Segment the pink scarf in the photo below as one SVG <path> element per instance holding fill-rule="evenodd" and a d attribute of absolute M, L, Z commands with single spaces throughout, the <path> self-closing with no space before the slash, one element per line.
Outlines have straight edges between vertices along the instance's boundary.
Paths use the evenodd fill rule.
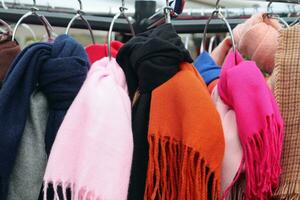
<path fill-rule="evenodd" d="M 64 199 L 67 199 L 66 194 L 67 188 L 71 188 L 72 199 L 77 200 L 85 200 L 90 199 L 105 200 L 112 199 L 125 200 L 127 196 L 133 150 L 133 139 L 131 127 L 131 104 L 128 96 L 125 75 L 113 57 L 111 62 L 107 58 L 103 58 L 92 65 L 85 82 L 76 98 L 68 111 L 66 116 L 59 130 L 51 152 L 44 178 L 45 191 L 47 190 L 48 184 L 53 183 L 55 196 L 58 197 L 57 186 L 61 186 L 63 191 Z M 46 191 L 43 199 L 47 199 Z"/>
<path fill-rule="evenodd" d="M 284 131 L 282 118 L 279 112 L 279 109 L 271 92 L 267 86 L 263 76 L 256 65 L 254 61 L 244 61 L 240 54 L 231 50 L 224 62 L 218 86 L 219 95 L 224 102 L 226 104 L 235 111 L 239 136 L 242 144 L 243 152 L 243 163 L 246 175 L 246 198 L 250 200 L 266 200 L 273 194 L 273 190 L 278 187 L 281 168 L 280 163 L 282 148 Z"/>

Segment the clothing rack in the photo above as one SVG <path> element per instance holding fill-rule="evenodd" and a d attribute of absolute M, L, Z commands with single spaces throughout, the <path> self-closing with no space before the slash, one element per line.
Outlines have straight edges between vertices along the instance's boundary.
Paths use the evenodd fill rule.
<path fill-rule="evenodd" d="M 178 33 L 202 33 L 204 30 L 205 24 L 213 9 L 186 9 L 181 15 L 174 19 L 172 19 L 172 23 Z M 147 19 L 155 12 L 155 1 L 136 1 L 135 7 L 136 13 L 128 13 L 128 15 L 133 17 L 132 21 L 137 32 L 145 31 L 147 26 L 152 22 Z M 66 27 L 76 12 L 71 9 L 40 7 L 39 13 L 45 16 L 52 26 L 62 27 Z M 228 9 L 223 9 L 223 10 L 232 28 L 241 23 L 254 13 L 261 12 L 265 12 L 267 8 L 246 8 L 242 9 L 238 8 Z M 103 13 L 99 14 L 89 13 L 85 13 L 85 17 L 89 22 L 93 30 L 103 30 L 108 31 L 110 24 L 115 13 Z M 24 14 L 28 12 L 29 6 L 16 6 L 12 8 L 8 5 L 9 9 L 0 8 L 0 18 L 10 23 L 15 23 Z M 277 9 L 272 9 L 272 12 L 281 16 L 287 23 L 291 23 L 297 19 L 297 11 L 300 11 L 300 5 L 296 5 L 289 7 L 284 7 Z M 226 26 L 220 19 L 215 19 L 210 23 L 208 32 L 220 33 L 229 31 Z M 116 20 L 113 30 L 117 32 L 130 33 L 130 30 L 127 22 L 123 17 Z M 40 21 L 36 18 L 29 17 L 23 22 L 30 24 L 36 24 L 40 25 Z M 73 25 L 74 28 L 86 29 L 86 25 L 79 20 L 76 20 Z M 164 13 L 158 13 L 157 17 L 161 17 Z M 288 0 L 288 2 L 294 1 L 296 0 Z"/>

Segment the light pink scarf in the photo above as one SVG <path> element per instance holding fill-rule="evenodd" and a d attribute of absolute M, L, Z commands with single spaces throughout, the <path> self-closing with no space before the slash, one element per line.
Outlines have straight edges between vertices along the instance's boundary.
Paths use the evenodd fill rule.
<path fill-rule="evenodd" d="M 226 105 L 222 100 L 219 95 L 217 85 L 213 90 L 211 96 L 213 101 L 220 116 L 222 122 L 222 126 L 224 131 L 225 143 L 225 151 L 224 158 L 222 163 L 221 182 L 221 190 L 223 196 L 226 190 L 232 185 L 241 165 L 243 154 L 243 152 L 240 141 L 237 128 L 235 112 Z"/>
<path fill-rule="evenodd" d="M 103 58 L 92 65 L 86 80 L 79 93 L 69 110 L 59 130 L 51 152 L 44 178 L 45 191 L 49 183 L 53 184 L 56 199 L 58 197 L 57 186 L 62 186 L 64 199 L 66 199 L 66 189 L 71 188 L 72 200 L 86 200 L 90 199 L 105 200 L 123 200 L 127 199 L 127 195 L 133 151 L 133 139 L 131 127 L 131 104 L 127 92 L 127 87 L 125 77 L 123 72 L 113 57 L 111 62 L 107 58 Z M 46 192 L 44 193 L 44 199 L 47 199 Z"/>
<path fill-rule="evenodd" d="M 280 163 L 284 131 L 282 118 L 279 112 L 279 109 L 271 92 L 266 84 L 263 76 L 253 61 L 244 61 L 240 54 L 231 50 L 224 62 L 220 78 L 218 84 L 218 91 L 221 98 L 227 105 L 235 111 L 238 130 L 239 135 L 243 150 L 243 163 L 245 168 L 246 178 L 246 198 L 250 200 L 256 200 L 268 199 L 272 194 L 274 189 L 278 186 L 281 169 Z"/>

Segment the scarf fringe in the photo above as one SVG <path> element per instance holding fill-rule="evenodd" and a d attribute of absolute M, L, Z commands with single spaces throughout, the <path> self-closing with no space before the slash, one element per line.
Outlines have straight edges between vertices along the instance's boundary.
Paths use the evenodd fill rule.
<path fill-rule="evenodd" d="M 277 124 L 277 121 L 274 116 L 268 116 L 266 120 L 266 125 L 265 129 L 261 132 L 256 134 L 251 138 L 250 137 L 248 141 L 244 148 L 245 167 L 246 179 L 246 199 L 257 200 L 269 199 L 272 195 L 274 190 L 278 187 L 279 183 L 279 178 L 281 171 L 281 167 L 280 165 L 282 149 L 283 137 L 283 128 Z"/>
<path fill-rule="evenodd" d="M 272 199 L 281 200 L 299 200 L 300 198 L 300 183 L 299 181 L 295 181 L 293 182 L 289 182 L 281 183 L 279 188 L 276 192 Z"/>
<path fill-rule="evenodd" d="M 168 137 L 160 138 L 153 136 L 148 136 L 149 148 L 149 158 L 144 200 L 150 200 L 161 199 L 168 200 L 181 199 L 192 200 L 196 199 L 199 200 L 214 199 L 212 200 L 220 199 L 220 181 L 218 178 L 218 172 L 213 172 L 205 162 L 199 153 L 187 146 Z"/>
<path fill-rule="evenodd" d="M 71 193 L 71 200 L 98 200 L 101 198 L 94 193 L 94 192 L 83 187 L 79 188 L 77 188 L 75 184 L 72 184 L 68 182 L 54 181 L 44 181 L 43 196 L 44 194 L 43 199 L 46 200 L 47 200 L 47 191 L 49 187 L 49 183 L 53 185 L 54 196 L 54 200 L 69 200 L 69 197 L 68 199 L 67 197 L 67 190 L 70 189 Z M 62 193 L 59 194 L 58 190 L 56 189 L 60 186 L 62 189 Z"/>

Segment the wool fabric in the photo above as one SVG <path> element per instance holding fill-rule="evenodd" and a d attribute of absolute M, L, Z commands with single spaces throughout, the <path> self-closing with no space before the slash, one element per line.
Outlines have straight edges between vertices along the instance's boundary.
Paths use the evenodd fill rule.
<path fill-rule="evenodd" d="M 246 175 L 246 198 L 253 200 L 269 199 L 272 195 L 274 189 L 278 187 L 279 181 L 279 177 L 281 170 L 280 162 L 284 132 L 283 121 L 279 109 L 271 92 L 267 86 L 263 76 L 253 61 L 244 61 L 240 54 L 231 50 L 228 55 L 223 65 L 221 75 L 218 84 L 218 91 L 221 98 L 225 104 L 235 111 L 238 130 L 239 135 L 243 150 L 243 163 Z"/>
<path fill-rule="evenodd" d="M 49 153 L 58 129 L 64 117 L 66 112 L 80 89 L 86 77 L 89 64 L 87 56 L 82 46 L 69 36 L 62 35 L 57 37 L 54 43 L 36 43 L 28 47 L 19 54 L 12 65 L 10 70 L 7 75 L 0 93 L 0 130 L 1 134 L 0 139 L 0 199 L 6 199 L 8 179 L 13 167 L 19 145 L 25 126 L 28 113 L 30 109 L 30 97 L 37 86 L 47 99 L 49 107 L 49 114 L 47 122 L 45 141 L 47 155 Z"/>
<path fill-rule="evenodd" d="M 19 46 L 15 41 L 11 41 L 11 38 L 8 38 L 8 40 L 2 41 L 0 43 L 0 81 L 1 83 L 4 79 L 6 74 L 9 69 L 10 66 L 14 60 L 20 52 L 21 51 Z"/>
<path fill-rule="evenodd" d="M 213 81 L 219 78 L 221 72 L 221 68 L 217 65 L 216 64 L 212 58 L 208 53 L 209 52 L 204 51 L 196 58 L 195 62 L 195 66 L 207 85 L 208 85 Z"/>
<path fill-rule="evenodd" d="M 89 58 L 90 63 L 92 64 L 101 59 L 108 56 L 108 45 L 106 44 L 92 44 L 88 46 L 85 49 Z M 119 50 L 123 45 L 124 44 L 118 41 L 112 41 L 111 44 L 111 56 L 115 58 Z"/>
<path fill-rule="evenodd" d="M 212 199 L 220 199 L 220 178 L 221 168 L 224 152 L 224 137 L 220 118 L 211 100 L 204 82 L 192 64 L 188 63 L 181 63 L 179 72 L 162 85 L 153 90 L 150 109 L 150 117 L 148 134 L 149 150 L 149 159 L 145 194 L 144 199 L 197 199 L 201 200 Z"/>
<path fill-rule="evenodd" d="M 275 54 L 278 47 L 279 32 L 282 28 L 278 20 L 268 17 L 263 13 L 259 13 L 254 15 L 243 23 L 234 28 L 233 32 L 235 41 L 237 48 L 243 56 L 251 57 L 251 60 L 255 61 L 257 65 L 261 70 L 265 72 L 272 73 L 274 68 L 274 64 Z"/>
<path fill-rule="evenodd" d="M 279 47 L 276 53 L 275 60 L 275 68 L 272 76 L 274 76 L 274 93 L 284 119 L 286 132 L 285 132 L 282 162 L 282 173 L 280 183 L 280 185 L 273 198 L 276 200 L 281 200 L 285 199 L 294 200 L 300 199 L 300 122 L 300 68 L 299 70 L 300 62 L 300 43 L 299 45 L 300 37 L 300 25 L 296 25 L 281 31 L 281 34 L 279 43 Z"/>
<path fill-rule="evenodd" d="M 55 197 L 58 197 L 57 186 L 61 186 L 65 200 L 68 187 L 72 194 L 71 199 L 77 200 L 98 199 L 108 200 L 111 199 L 126 200 L 127 196 L 131 166 L 133 149 L 133 142 L 131 124 L 131 105 L 127 90 L 125 75 L 113 57 L 111 61 L 106 57 L 94 63 L 89 71 L 87 78 L 80 91 L 67 113 L 65 118 L 59 130 L 50 155 L 44 179 L 45 191 L 49 183 L 53 184 L 55 193 Z M 47 199 L 46 192 L 43 199 Z"/>
<path fill-rule="evenodd" d="M 179 62 L 192 62 L 189 52 L 185 48 L 180 38 L 171 24 L 164 24 L 156 28 L 135 36 L 120 49 L 117 56 L 117 61 L 124 71 L 128 86 L 130 98 L 133 100 L 137 90 L 138 90 L 140 94 L 134 104 L 132 111 L 132 124 L 134 143 L 134 150 L 130 181 L 128 196 L 128 200 L 132 200 L 143 199 L 144 197 L 147 170 L 148 166 L 149 147 L 147 134 L 148 134 L 149 115 L 150 111 L 151 95 L 152 90 L 163 84 L 172 77 L 179 71 Z"/>
<path fill-rule="evenodd" d="M 7 200 L 37 200 L 39 196 L 41 187 L 43 183 L 43 176 L 45 172 L 47 161 L 47 155 L 45 151 L 45 137 L 48 114 L 48 109 L 47 100 L 44 94 L 36 89 L 31 96 L 30 101 L 30 111 L 28 115 L 23 135 L 21 140 L 16 159 L 9 181 L 9 188 Z"/>

